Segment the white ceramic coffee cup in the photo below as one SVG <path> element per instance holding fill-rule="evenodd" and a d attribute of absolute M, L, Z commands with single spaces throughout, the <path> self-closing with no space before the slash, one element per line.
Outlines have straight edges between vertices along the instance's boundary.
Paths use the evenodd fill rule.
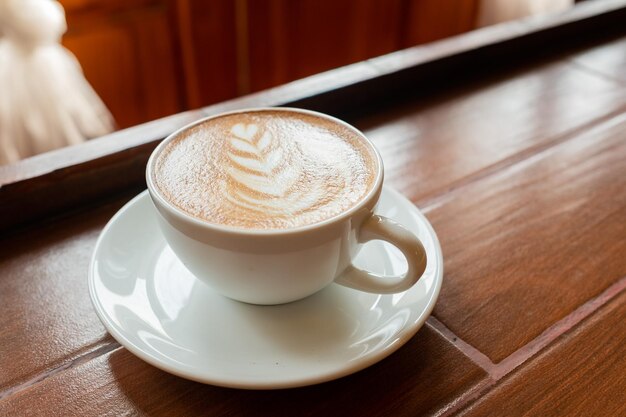
<path fill-rule="evenodd" d="M 341 120 L 313 111 L 279 108 L 285 110 L 317 116 L 347 127 L 357 133 L 376 155 L 376 179 L 363 200 L 338 215 L 318 223 L 289 229 L 255 230 L 212 224 L 187 214 L 167 200 L 154 182 L 153 173 L 156 158 L 168 143 L 188 129 L 225 114 L 216 115 L 196 122 L 175 132 L 159 144 L 148 161 L 146 176 L 149 193 L 158 213 L 157 218 L 162 232 L 171 248 L 190 272 L 224 296 L 247 303 L 271 305 L 294 301 L 311 295 L 334 282 L 361 291 L 382 294 L 402 292 L 415 284 L 424 272 L 426 265 L 426 254 L 423 246 L 417 237 L 400 224 L 374 213 L 383 185 L 383 164 L 380 155 L 371 142 L 359 131 Z M 384 276 L 354 267 L 352 261 L 363 243 L 378 239 L 386 241 L 397 247 L 407 259 L 407 272 L 399 276 Z M 252 111 L 277 110 L 256 108 L 236 111 L 228 114 Z"/>

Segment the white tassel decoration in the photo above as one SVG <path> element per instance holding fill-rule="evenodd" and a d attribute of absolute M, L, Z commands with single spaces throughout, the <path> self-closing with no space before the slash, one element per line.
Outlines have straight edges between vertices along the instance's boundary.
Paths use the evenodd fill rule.
<path fill-rule="evenodd" d="M 113 119 L 106 107 L 84 77 L 79 64 L 75 57 L 60 44 L 61 35 L 66 31 L 65 13 L 61 5 L 55 0 L 0 0 L 0 164 L 12 163 L 29 156 L 64 146 L 81 143 L 86 139 L 110 133 L 113 129 Z"/>

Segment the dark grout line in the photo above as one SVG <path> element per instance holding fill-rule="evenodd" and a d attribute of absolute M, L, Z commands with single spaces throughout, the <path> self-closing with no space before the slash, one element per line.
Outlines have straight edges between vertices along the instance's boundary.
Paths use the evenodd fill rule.
<path fill-rule="evenodd" d="M 623 122 L 626 117 L 626 105 L 616 110 L 592 120 L 580 126 L 556 136 L 553 140 L 528 148 L 494 163 L 449 184 L 444 190 L 436 191 L 429 196 L 415 202 L 422 212 L 426 213 L 437 208 L 445 203 L 455 196 L 458 191 L 479 181 L 499 174 L 522 163 L 527 162 L 560 145 L 576 138 L 583 134 L 594 131 L 596 129 L 605 129 L 607 124 Z"/>
<path fill-rule="evenodd" d="M 80 365 L 122 347 L 118 342 L 113 341 L 99 347 L 89 352 L 79 356 L 52 369 L 37 375 L 30 379 L 22 383 L 0 392 L 0 401 L 12 395 L 16 394 L 33 386 L 55 375 L 64 371 Z"/>

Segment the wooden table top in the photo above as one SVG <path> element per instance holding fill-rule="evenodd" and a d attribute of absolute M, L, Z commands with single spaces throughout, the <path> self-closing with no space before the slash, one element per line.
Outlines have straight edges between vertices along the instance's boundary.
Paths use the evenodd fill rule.
<path fill-rule="evenodd" d="M 106 159 L 107 166 L 66 157 L 66 168 L 43 173 L 41 166 L 48 157 L 4 170 L 5 180 L 23 193 L 38 192 L 29 203 L 53 208 L 55 198 L 74 202 L 79 194 L 85 203 L 71 210 L 23 221 L 19 228 L 7 228 L 0 237 L 0 416 L 45 415 L 74 416 L 127 415 L 391 415 L 395 416 L 570 415 L 626 416 L 626 118 L 626 27 L 603 37 L 470 76 L 394 100 L 383 100 L 361 112 L 348 109 L 337 113 L 366 133 L 379 148 L 386 166 L 386 184 L 402 192 L 423 211 L 440 237 L 445 261 L 444 285 L 433 313 L 421 330 L 396 353 L 367 369 L 338 380 L 304 388 L 270 391 L 249 391 L 215 387 L 181 379 L 150 366 L 127 351 L 108 334 L 92 308 L 87 289 L 87 270 L 96 239 L 110 217 L 144 186 L 139 178 L 155 139 Z M 53 187 L 63 181 L 111 183 L 91 187 L 102 191 L 96 198 L 92 191 Z M 174 117 L 163 129 L 170 130 L 211 112 L 207 109 Z M 33 210 L 17 197 L 4 197 L 5 213 Z M 274 90 L 234 104 L 262 103 L 288 90 Z M 352 75 L 361 80 L 368 77 L 367 71 L 352 66 Z M 419 49 L 420 53 L 435 53 L 437 46 Z"/>

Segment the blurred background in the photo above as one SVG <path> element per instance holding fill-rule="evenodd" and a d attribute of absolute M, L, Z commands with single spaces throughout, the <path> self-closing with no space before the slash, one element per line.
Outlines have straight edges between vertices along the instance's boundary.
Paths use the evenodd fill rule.
<path fill-rule="evenodd" d="M 533 14 L 556 12 L 572 7 L 574 0 L 59 0 L 65 11 L 67 27 L 60 43 L 73 53 L 82 67 L 85 77 L 113 115 L 115 129 L 124 128 L 189 109 L 196 108 L 281 84 L 316 73 L 413 46 L 460 34 L 484 26 Z"/>

